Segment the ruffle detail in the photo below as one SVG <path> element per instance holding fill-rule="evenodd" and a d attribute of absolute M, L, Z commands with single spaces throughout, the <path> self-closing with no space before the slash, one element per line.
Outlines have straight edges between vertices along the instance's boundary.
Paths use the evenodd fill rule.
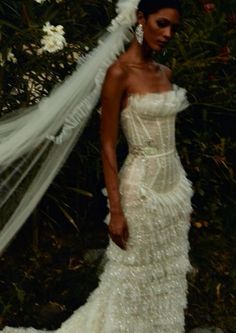
<path fill-rule="evenodd" d="M 180 176 L 180 180 L 172 190 L 168 192 L 157 192 L 143 184 L 138 184 L 137 187 L 133 186 L 133 190 L 138 192 L 138 196 L 136 196 L 136 200 L 129 201 L 127 200 L 123 201 L 124 207 L 135 206 L 139 206 L 142 201 L 143 206 L 144 204 L 145 209 L 152 210 L 157 210 L 163 214 L 169 214 L 173 215 L 176 214 L 176 210 L 181 209 L 182 213 L 191 214 L 192 208 L 190 203 L 193 195 L 192 183 L 186 176 L 184 169 Z M 120 192 L 121 196 L 126 194 L 121 187 Z"/>
<path fill-rule="evenodd" d="M 164 92 L 149 93 L 141 94 L 135 93 L 129 95 L 127 107 L 122 111 L 122 116 L 127 114 L 132 110 L 142 118 L 152 118 L 156 116 L 167 116 L 175 114 L 185 109 L 189 106 L 189 103 L 186 96 L 187 92 L 184 88 L 180 87 L 175 84 L 173 84 L 172 90 Z"/>
<path fill-rule="evenodd" d="M 116 7 L 116 11 L 118 15 L 112 20 L 111 24 L 107 30 L 111 32 L 115 30 L 120 26 L 126 26 L 131 27 L 136 24 L 137 18 L 136 13 L 138 6 L 138 4 L 140 0 L 128 0 L 130 1 L 124 0 L 119 0 Z"/>

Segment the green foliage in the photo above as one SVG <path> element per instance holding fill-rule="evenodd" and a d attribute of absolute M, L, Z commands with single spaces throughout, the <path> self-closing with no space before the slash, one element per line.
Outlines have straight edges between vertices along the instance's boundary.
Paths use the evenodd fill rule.
<path fill-rule="evenodd" d="M 33 325 L 36 328 L 42 328 L 46 327 L 52 330 L 58 328 L 63 321 L 72 314 L 74 310 L 83 304 L 86 300 L 90 292 L 96 287 L 98 282 L 97 275 L 98 266 L 101 264 L 101 254 L 91 259 L 84 255 L 84 250 L 87 246 L 87 240 L 79 233 L 74 233 L 73 229 L 66 224 L 63 229 L 59 228 L 52 229 L 48 222 L 45 218 L 40 225 L 40 233 L 42 236 L 40 239 L 40 251 L 36 253 L 32 251 L 29 234 L 30 230 L 30 223 L 24 226 L 21 232 L 21 236 L 12 244 L 11 251 L 5 253 L 1 258 L 0 287 L 0 325 L 23 326 L 28 327 Z M 98 247 L 104 247 L 101 241 L 104 237 L 104 230 L 96 230 L 97 235 L 100 239 L 100 243 L 95 244 Z"/>
<path fill-rule="evenodd" d="M 180 118 L 178 129 L 178 139 L 180 154 L 186 166 L 187 171 L 194 184 L 195 194 L 194 203 L 196 208 L 194 214 L 194 219 L 205 219 L 212 223 L 222 223 L 222 219 L 228 209 L 235 207 L 235 158 L 233 154 L 235 150 L 235 135 L 232 123 L 235 118 L 235 98 L 236 88 L 234 76 L 235 68 L 235 47 L 236 33 L 232 26 L 231 17 L 235 20 L 233 13 L 233 1 L 227 4 L 215 1 L 207 4 L 213 6 L 210 12 L 203 11 L 205 3 L 191 6 L 183 25 L 184 29 L 177 37 L 173 44 L 172 57 L 168 60 L 174 69 L 176 81 L 180 84 L 187 87 L 191 104 L 188 114 L 184 114 Z M 231 222 L 232 228 L 235 217 L 235 213 L 228 217 Z"/>
<path fill-rule="evenodd" d="M 190 1 L 186 7 L 186 13 L 183 28 L 171 46 L 169 56 L 166 60 L 174 70 L 175 81 L 187 88 L 191 105 L 188 110 L 180 115 L 177 124 L 177 135 L 178 149 L 189 178 L 192 180 L 195 194 L 193 200 L 192 228 L 190 234 L 191 249 L 190 254 L 191 262 L 194 268 L 193 274 L 189 278 L 189 306 L 186 315 L 188 328 L 199 326 L 209 326 L 214 325 L 222 328 L 226 332 L 235 332 L 235 314 L 236 310 L 234 277 L 236 269 L 233 259 L 235 255 L 233 245 L 236 239 L 236 230 L 235 226 L 236 210 L 235 150 L 236 146 L 234 125 L 235 121 L 235 95 L 236 91 L 235 78 L 235 43 L 236 39 L 235 22 L 235 2 L 206 1 L 201 3 Z M 206 4 L 210 5 L 211 11 L 204 10 Z"/>

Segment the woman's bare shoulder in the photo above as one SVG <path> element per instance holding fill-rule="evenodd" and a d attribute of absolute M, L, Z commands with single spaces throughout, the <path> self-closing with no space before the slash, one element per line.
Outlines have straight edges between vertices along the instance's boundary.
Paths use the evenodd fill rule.
<path fill-rule="evenodd" d="M 106 77 L 109 79 L 113 79 L 118 80 L 125 79 L 127 72 L 126 68 L 125 67 L 121 62 L 117 60 L 111 65 L 109 67 L 107 71 Z"/>
<path fill-rule="evenodd" d="M 115 93 L 115 96 L 122 96 L 126 88 L 126 79 L 127 77 L 125 68 L 117 61 L 116 61 L 107 69 L 106 76 L 103 85 L 102 92 L 102 96 L 106 95 L 113 96 Z"/>

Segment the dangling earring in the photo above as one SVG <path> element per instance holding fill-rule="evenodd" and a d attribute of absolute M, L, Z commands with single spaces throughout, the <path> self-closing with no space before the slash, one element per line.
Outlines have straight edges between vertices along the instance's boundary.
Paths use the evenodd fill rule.
<path fill-rule="evenodd" d="M 135 31 L 135 35 L 137 40 L 140 45 L 144 44 L 143 43 L 143 39 L 144 33 L 142 24 L 140 24 L 136 27 Z"/>
<path fill-rule="evenodd" d="M 166 56 L 167 52 L 167 48 L 166 50 L 165 48 L 162 54 L 164 56 Z"/>

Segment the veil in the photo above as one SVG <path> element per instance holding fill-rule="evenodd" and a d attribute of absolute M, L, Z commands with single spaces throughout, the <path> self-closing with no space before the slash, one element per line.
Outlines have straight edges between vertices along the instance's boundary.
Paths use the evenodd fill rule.
<path fill-rule="evenodd" d="M 136 11 L 139 0 L 119 0 L 117 4 L 117 16 L 113 20 L 102 38 L 98 41 L 98 46 L 89 53 L 83 61 L 78 63 L 75 72 L 63 82 L 55 87 L 48 97 L 43 97 L 38 104 L 27 108 L 23 108 L 15 111 L 0 121 L 0 254 L 2 252 L 33 211 L 72 150 L 89 119 L 93 110 L 99 99 L 102 85 L 107 69 L 124 49 L 125 43 L 130 41 L 132 37 L 130 29 L 136 22 Z"/>

